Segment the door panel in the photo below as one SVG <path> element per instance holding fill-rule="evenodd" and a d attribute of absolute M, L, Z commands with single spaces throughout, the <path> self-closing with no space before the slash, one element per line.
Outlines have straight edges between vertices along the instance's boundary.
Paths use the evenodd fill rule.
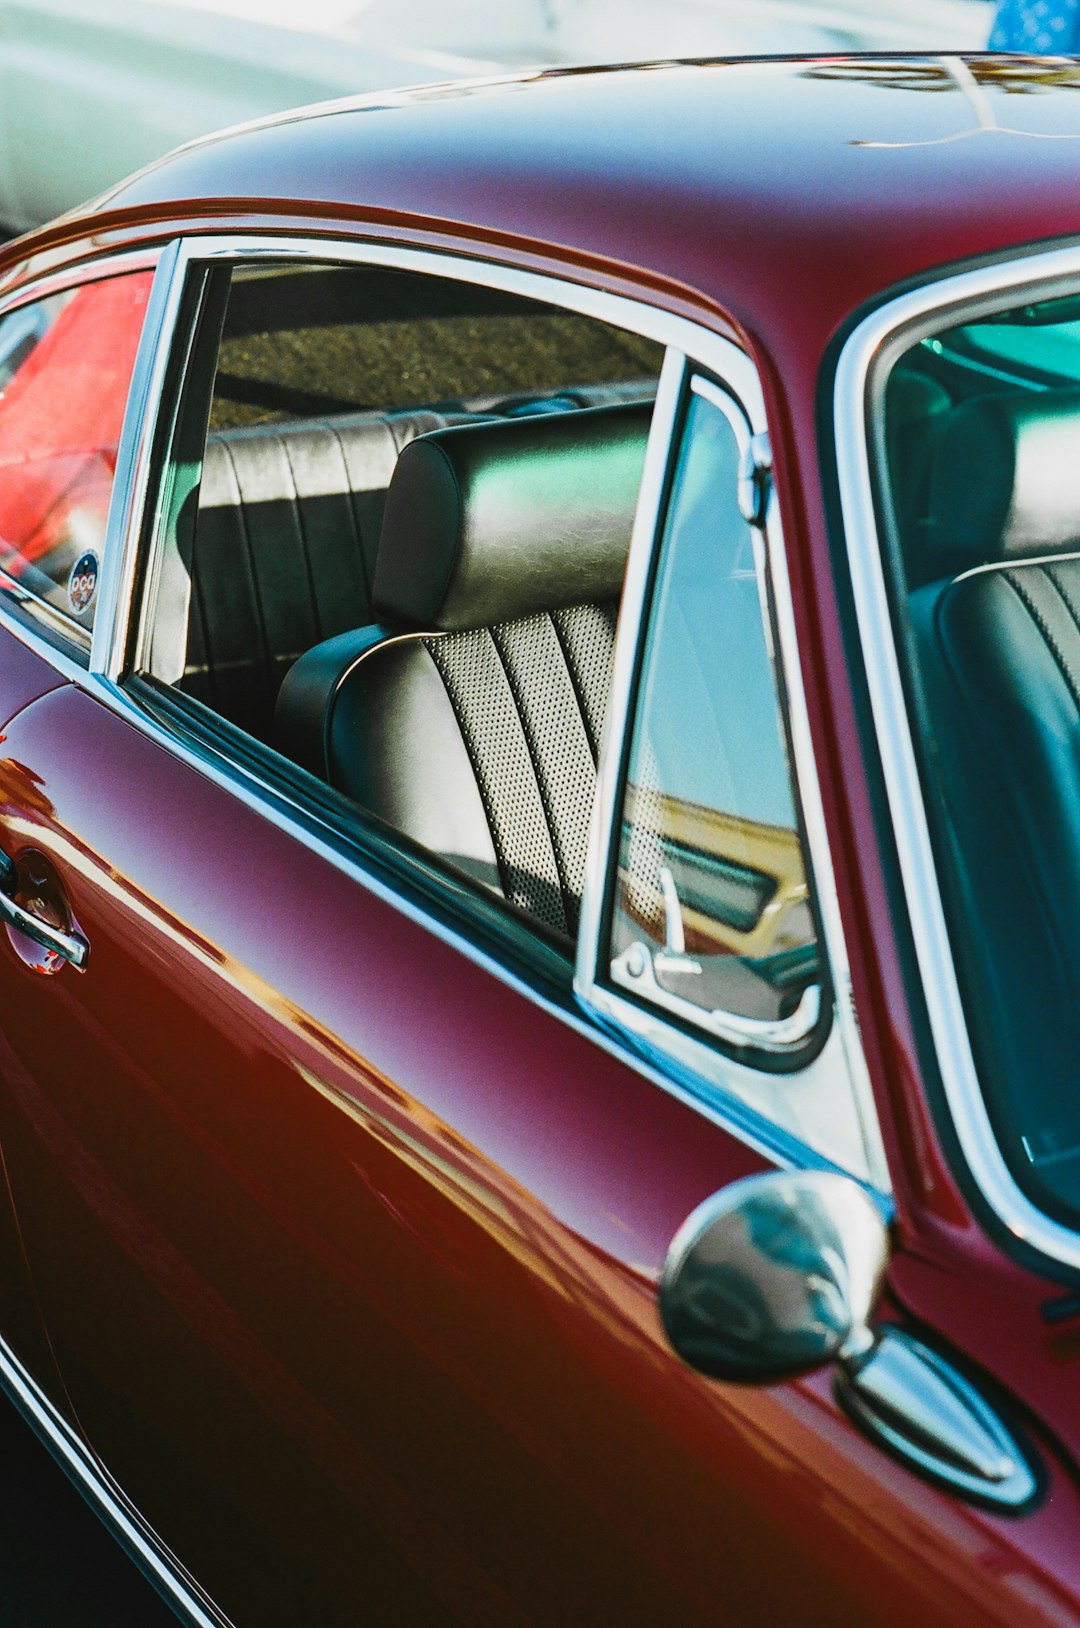
<path fill-rule="evenodd" d="M 704 1195 L 756 1166 L 748 1151 L 548 1010 L 516 991 L 72 686 L 51 693 L 13 723 L 5 747 L 0 845 L 38 849 L 56 865 L 91 949 L 87 972 L 36 977 L 0 942 L 0 1126 L 39 1291 L 79 1420 L 123 1486 L 225 1609 L 246 1623 L 741 1623 L 1014 1621 L 1015 1601 L 997 1576 L 956 1567 L 961 1550 L 1012 1554 L 1006 1526 L 967 1510 L 893 1466 L 839 1415 L 826 1382 L 739 1392 L 710 1384 L 678 1364 L 660 1336 L 654 1280 L 675 1227 Z M 38 788 L 33 813 L 21 812 L 26 784 Z"/>
<path fill-rule="evenodd" d="M 12 719 L 15 714 L 49 691 L 60 687 L 65 681 L 55 669 L 11 633 L 0 628 L 0 727 Z"/>
<path fill-rule="evenodd" d="M 0 1146 L 0 1320 L 0 1332 L 7 1348 L 43 1387 L 54 1392 L 58 1389 L 58 1377 L 50 1358 L 44 1329 L 32 1294 L 19 1232 L 10 1199 L 3 1150 Z"/>
<path fill-rule="evenodd" d="M 3 1141 L 0 1137 L 0 1301 L 3 1319 L 0 1331 L 11 1350 L 40 1383 L 56 1387 L 56 1378 L 26 1273 L 21 1242 L 11 1210 L 5 1169 Z M 2 732 L 13 716 L 41 695 L 63 683 L 56 671 L 8 632 L 0 631 L 0 759 L 6 750 Z M 5 998 L 0 996 L 0 1028 L 6 1020 Z"/>

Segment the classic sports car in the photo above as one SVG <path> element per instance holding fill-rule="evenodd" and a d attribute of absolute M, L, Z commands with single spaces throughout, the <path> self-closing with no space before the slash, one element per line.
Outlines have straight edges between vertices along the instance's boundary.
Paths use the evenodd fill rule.
<path fill-rule="evenodd" d="M 191 146 L 0 259 L 0 1091 L 2 1384 L 182 1617 L 192 1624 L 870 1624 L 943 1628 L 1080 1624 L 1080 1001 L 1080 117 L 1080 70 L 1065 62 L 979 57 L 690 63 L 526 76 L 297 113 Z"/>

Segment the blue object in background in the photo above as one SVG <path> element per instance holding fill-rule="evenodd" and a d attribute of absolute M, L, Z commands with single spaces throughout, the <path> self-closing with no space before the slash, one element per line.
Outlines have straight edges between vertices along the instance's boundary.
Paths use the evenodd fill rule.
<path fill-rule="evenodd" d="M 989 50 L 1058 55 L 1080 53 L 1080 0 L 1001 0 L 989 42 Z"/>

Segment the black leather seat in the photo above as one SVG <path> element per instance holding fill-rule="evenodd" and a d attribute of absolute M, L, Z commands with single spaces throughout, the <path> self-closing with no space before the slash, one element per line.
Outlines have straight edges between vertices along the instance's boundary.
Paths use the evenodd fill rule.
<path fill-rule="evenodd" d="M 889 378 L 886 395 L 886 439 L 895 517 L 902 547 L 907 585 L 912 588 L 932 578 L 935 568 L 927 560 L 927 530 L 929 523 L 929 481 L 936 436 L 943 428 L 953 405 L 944 385 L 924 373 L 897 367 Z"/>
<path fill-rule="evenodd" d="M 287 674 L 277 707 L 276 742 L 282 750 L 399 830 L 560 933 L 573 934 L 577 922 L 599 747 L 609 687 L 616 613 L 652 410 L 639 404 L 443 430 L 412 442 L 401 454 L 388 494 L 374 577 L 374 603 L 383 625 L 332 639 L 305 654 Z"/>
<path fill-rule="evenodd" d="M 414 438 L 451 425 L 650 398 L 651 380 L 578 387 L 548 398 L 478 398 L 434 408 L 362 413 L 213 432 L 206 443 L 188 590 L 177 600 L 174 629 L 157 631 L 171 648 L 165 659 L 168 679 L 259 739 L 270 740 L 277 691 L 290 664 L 314 643 L 372 620 L 371 586 L 386 493 L 401 449 Z"/>
<path fill-rule="evenodd" d="M 953 902 L 967 926 L 954 939 L 975 1031 L 981 1075 L 1004 1145 L 1029 1186 L 1045 1184 L 1044 1201 L 1053 1204 L 1053 1188 L 1071 1166 L 1073 1186 L 1080 1177 L 1080 1098 L 1075 1075 L 1080 1052 L 1080 390 L 988 396 L 954 411 L 935 442 L 931 475 L 927 556 L 939 579 L 909 596 L 929 742 L 928 788 L 938 795 L 939 845 Z"/>
<path fill-rule="evenodd" d="M 299 654 L 322 639 L 371 620 L 371 580 L 385 495 L 399 452 L 410 439 L 455 421 L 450 415 L 420 410 L 412 413 L 353 415 L 213 433 L 207 438 L 193 556 L 185 670 L 180 687 L 254 735 L 269 740 L 276 696 L 285 672 Z"/>

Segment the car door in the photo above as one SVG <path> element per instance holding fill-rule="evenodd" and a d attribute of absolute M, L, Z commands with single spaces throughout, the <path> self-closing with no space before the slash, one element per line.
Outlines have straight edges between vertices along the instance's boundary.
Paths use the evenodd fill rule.
<path fill-rule="evenodd" d="M 154 255 L 118 256 L 108 277 L 67 274 L 26 300 L 13 299 L 0 323 L 0 536 L 5 626 L 0 632 L 0 734 L 24 710 L 87 669 L 95 607 L 93 600 L 118 447 L 151 282 Z M 22 1240 L 9 1204 L 6 1176 L 0 1208 L 0 1279 L 4 1286 L 5 1378 L 17 1397 L 24 1387 L 57 1387 L 57 1377 L 26 1272 Z M 47 950 L 24 939 L 21 953 L 39 963 Z M 20 788 L 19 801 L 34 800 L 34 786 L 29 782 Z M 11 776 L 5 772 L 6 795 L 12 795 Z"/>
<path fill-rule="evenodd" d="M 189 1608 L 250 1623 L 699 1621 L 1016 1621 L 1016 1599 L 993 1564 L 957 1564 L 970 1547 L 1015 1561 L 1007 1528 L 897 1466 L 843 1416 L 827 1375 L 762 1389 L 716 1385 L 679 1362 L 657 1318 L 657 1282 L 672 1236 L 707 1195 L 773 1163 L 848 1170 L 887 1206 L 887 1179 L 850 1009 L 803 711 L 779 671 L 791 637 L 762 525 L 768 490 L 760 392 L 749 360 L 728 343 L 700 335 L 714 375 L 691 377 L 667 320 L 617 302 L 615 314 L 668 342 L 628 577 L 577 964 L 547 937 L 323 796 L 312 779 L 153 680 L 139 613 L 165 574 L 154 540 L 185 497 L 183 458 L 130 469 L 133 491 L 150 474 L 152 525 L 130 524 L 101 596 L 91 665 L 54 683 L 6 727 L 0 846 L 28 882 L 20 897 L 63 936 L 44 957 L 15 929 L 0 948 L 0 1132 L 33 1276 L 76 1423 L 133 1507 L 198 1580 L 173 1591 Z M 151 375 L 164 379 L 169 346 L 197 373 L 200 326 L 212 322 L 214 273 L 197 252 L 159 274 L 162 312 Z M 165 442 L 177 404 L 167 391 L 156 402 Z M 496 269 L 448 267 L 449 275 L 499 283 Z"/>

